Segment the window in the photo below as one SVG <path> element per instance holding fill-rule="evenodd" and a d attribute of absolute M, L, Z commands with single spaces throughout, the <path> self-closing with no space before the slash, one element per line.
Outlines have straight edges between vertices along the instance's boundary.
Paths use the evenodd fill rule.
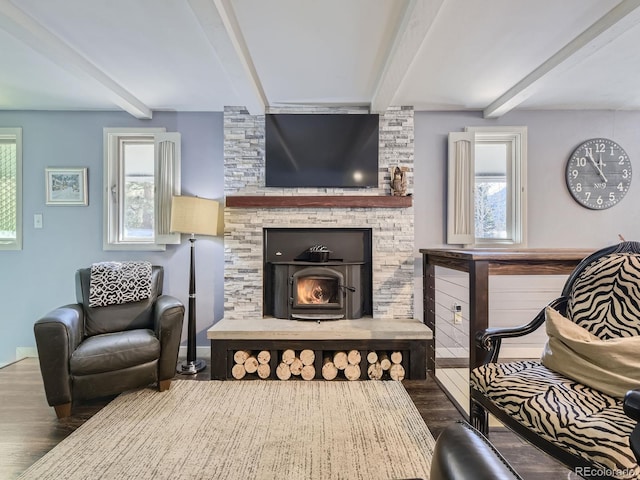
<path fill-rule="evenodd" d="M 180 133 L 165 133 L 164 129 L 108 129 L 104 130 L 105 165 L 104 178 L 104 215 L 105 221 L 104 250 L 163 250 L 166 244 L 179 243 L 181 235 L 169 233 L 171 197 L 180 194 Z"/>
<path fill-rule="evenodd" d="M 22 128 L 0 128 L 0 250 L 22 250 Z"/>
<path fill-rule="evenodd" d="M 447 223 L 447 243 L 471 246 L 524 246 L 526 242 L 526 155 L 527 133 L 526 127 L 467 127 L 466 132 L 453 132 L 449 134 L 448 188 Z"/>

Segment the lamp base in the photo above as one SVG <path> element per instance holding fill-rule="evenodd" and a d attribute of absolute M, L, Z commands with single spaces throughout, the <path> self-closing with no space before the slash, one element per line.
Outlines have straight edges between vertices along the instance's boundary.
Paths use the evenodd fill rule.
<path fill-rule="evenodd" d="M 179 363 L 177 367 L 177 373 L 186 375 L 190 375 L 198 373 L 206 368 L 206 361 L 196 359 L 195 361 L 184 361 Z"/>

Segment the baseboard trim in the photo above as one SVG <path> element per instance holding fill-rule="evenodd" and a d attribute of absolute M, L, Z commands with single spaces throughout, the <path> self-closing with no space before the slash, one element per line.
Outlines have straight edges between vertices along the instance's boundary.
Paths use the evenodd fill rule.
<path fill-rule="evenodd" d="M 210 360 L 211 356 L 211 351 L 209 346 L 196 346 L 196 358 Z M 187 346 L 181 346 L 179 350 L 179 358 L 186 358 L 187 354 Z"/>
<path fill-rule="evenodd" d="M 16 360 L 19 360 L 25 358 L 36 358 L 38 357 L 37 348 L 35 347 L 17 347 L 16 350 Z"/>

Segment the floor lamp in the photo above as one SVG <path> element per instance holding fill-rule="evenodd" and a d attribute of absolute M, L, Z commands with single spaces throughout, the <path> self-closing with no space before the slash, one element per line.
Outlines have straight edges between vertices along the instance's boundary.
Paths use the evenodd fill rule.
<path fill-rule="evenodd" d="M 196 293 L 195 270 L 195 235 L 205 235 L 214 236 L 218 235 L 218 215 L 219 205 L 216 201 L 198 197 L 174 196 L 172 199 L 170 228 L 171 232 L 190 234 L 190 269 L 188 315 L 187 348 L 187 360 L 178 364 L 177 372 L 184 375 L 194 374 L 206 368 L 206 361 L 196 359 Z"/>

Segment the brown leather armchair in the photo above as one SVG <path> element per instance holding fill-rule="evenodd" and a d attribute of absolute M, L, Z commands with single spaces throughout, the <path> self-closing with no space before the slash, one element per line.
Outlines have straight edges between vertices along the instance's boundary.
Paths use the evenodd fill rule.
<path fill-rule="evenodd" d="M 134 388 L 157 383 L 159 391 L 168 390 L 175 373 L 185 308 L 183 304 L 175 298 L 162 294 L 163 280 L 163 267 L 154 265 L 151 269 L 151 295 L 143 300 L 104 306 L 89 306 L 91 267 L 76 271 L 76 290 L 77 304 L 71 304 L 55 309 L 38 320 L 34 326 L 34 331 L 46 396 L 49 405 L 54 407 L 58 418 L 70 416 L 72 401 L 112 395 Z"/>

